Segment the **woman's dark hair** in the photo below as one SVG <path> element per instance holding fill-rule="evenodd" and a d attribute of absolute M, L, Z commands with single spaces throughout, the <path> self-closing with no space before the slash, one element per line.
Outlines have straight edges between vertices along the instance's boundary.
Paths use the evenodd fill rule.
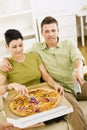
<path fill-rule="evenodd" d="M 5 40 L 7 45 L 8 44 L 9 46 L 9 43 L 13 40 L 22 39 L 23 41 L 23 36 L 22 35 L 18 30 L 14 29 L 10 29 L 6 31 L 4 35 L 5 35 Z"/>
<path fill-rule="evenodd" d="M 48 16 L 44 18 L 41 23 L 41 29 L 43 29 L 43 25 L 48 24 L 56 23 L 57 27 L 58 27 L 58 21 L 54 18 L 50 16 Z"/>

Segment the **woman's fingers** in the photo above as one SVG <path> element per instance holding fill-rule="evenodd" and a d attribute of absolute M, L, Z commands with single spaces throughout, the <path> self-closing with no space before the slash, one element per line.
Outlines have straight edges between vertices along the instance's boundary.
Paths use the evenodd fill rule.
<path fill-rule="evenodd" d="M 18 90 L 19 95 L 20 94 L 23 95 L 28 95 L 28 89 L 25 87 L 24 87 Z"/>

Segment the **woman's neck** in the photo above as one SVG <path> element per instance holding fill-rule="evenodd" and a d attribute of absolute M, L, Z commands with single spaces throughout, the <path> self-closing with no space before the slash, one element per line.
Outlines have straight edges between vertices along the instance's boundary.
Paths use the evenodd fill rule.
<path fill-rule="evenodd" d="M 13 60 L 20 63 L 20 62 L 24 62 L 25 60 L 25 54 L 20 55 L 22 56 L 16 57 L 12 57 Z"/>

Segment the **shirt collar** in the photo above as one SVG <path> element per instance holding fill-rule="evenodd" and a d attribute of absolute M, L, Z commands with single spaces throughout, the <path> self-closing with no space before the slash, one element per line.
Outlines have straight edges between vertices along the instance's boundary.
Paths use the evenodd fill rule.
<path fill-rule="evenodd" d="M 42 44 L 41 42 L 41 48 L 42 50 L 47 49 L 49 49 L 44 41 Z M 56 48 L 61 48 L 62 47 L 60 42 L 58 42 L 56 46 Z"/>

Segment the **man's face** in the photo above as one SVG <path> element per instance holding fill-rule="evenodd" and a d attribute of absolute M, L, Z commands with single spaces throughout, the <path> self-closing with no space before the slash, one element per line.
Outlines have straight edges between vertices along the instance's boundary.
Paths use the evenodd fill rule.
<path fill-rule="evenodd" d="M 57 43 L 57 39 L 59 31 L 57 26 L 56 23 L 51 23 L 53 24 L 47 24 L 43 25 L 42 32 L 43 38 L 44 36 L 45 41 L 49 48 L 50 47 L 53 45 L 56 45 Z"/>

